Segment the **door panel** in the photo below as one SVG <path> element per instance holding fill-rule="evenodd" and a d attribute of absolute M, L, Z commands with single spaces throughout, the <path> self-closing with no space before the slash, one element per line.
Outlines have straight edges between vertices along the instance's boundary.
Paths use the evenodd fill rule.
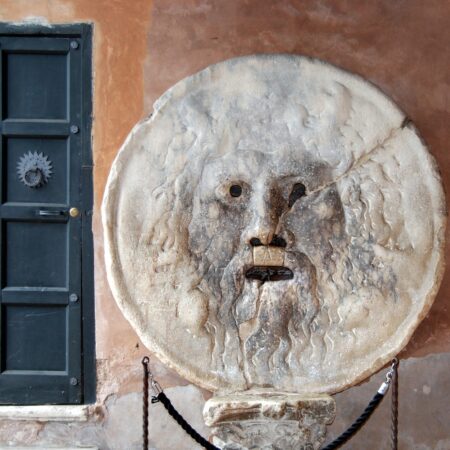
<path fill-rule="evenodd" d="M 4 310 L 3 319 L 7 338 L 5 347 L 4 366 L 5 371 L 15 370 L 24 372 L 32 371 L 56 371 L 67 372 L 66 355 L 66 321 L 67 307 L 60 305 L 44 305 L 37 303 L 33 305 L 28 304 L 20 305 L 7 305 Z"/>
<path fill-rule="evenodd" d="M 68 76 L 67 72 L 68 60 L 67 54 L 29 53 L 19 53 L 7 52 L 3 61 L 5 66 L 6 80 L 8 87 L 6 94 L 6 109 L 4 117 L 11 119 L 67 119 L 67 96 L 60 93 L 67 90 Z"/>
<path fill-rule="evenodd" d="M 7 220 L 5 226 L 5 232 L 4 237 L 6 248 L 4 252 L 5 260 L 4 259 L 5 274 L 4 287 L 34 287 L 45 288 L 54 287 L 67 288 L 68 271 L 73 268 L 69 266 L 68 258 L 69 236 L 69 231 L 67 223 L 55 223 L 28 221 L 19 221 Z"/>
<path fill-rule="evenodd" d="M 82 227 L 86 195 L 81 184 L 83 160 L 83 144 L 90 141 L 85 135 L 90 118 L 83 116 L 90 106 L 83 97 L 82 60 L 84 44 L 82 36 L 18 36 L 0 35 L 1 89 L 1 173 L 2 177 L 0 214 L 1 226 L 1 284 L 0 403 L 34 404 L 39 403 L 78 403 L 83 400 L 82 345 L 83 293 L 87 291 L 82 287 Z M 77 208 L 81 214 L 70 215 L 70 208 Z"/>

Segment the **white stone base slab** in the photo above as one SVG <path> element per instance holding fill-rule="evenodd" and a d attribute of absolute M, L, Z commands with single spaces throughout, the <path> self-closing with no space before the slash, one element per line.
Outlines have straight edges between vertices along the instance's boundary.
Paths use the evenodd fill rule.
<path fill-rule="evenodd" d="M 38 405 L 34 406 L 0 406 L 0 420 L 25 420 L 45 422 L 57 421 L 58 422 L 82 422 L 88 420 L 88 406 L 84 405 Z"/>

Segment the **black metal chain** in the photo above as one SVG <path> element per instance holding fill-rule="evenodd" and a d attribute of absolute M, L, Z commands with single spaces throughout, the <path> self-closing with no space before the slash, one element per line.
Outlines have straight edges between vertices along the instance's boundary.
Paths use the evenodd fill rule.
<path fill-rule="evenodd" d="M 337 438 L 321 450 L 334 450 L 339 448 L 359 431 L 382 401 L 392 382 L 393 383 L 391 402 L 391 436 L 392 450 L 397 450 L 398 420 L 398 368 L 399 362 L 396 357 L 392 362 L 391 368 L 386 375 L 386 379 L 382 384 L 373 398 L 363 412 L 351 426 Z M 152 387 L 156 395 L 152 396 L 152 403 L 161 402 L 168 412 L 184 430 L 188 434 L 198 443 L 208 450 L 221 450 L 202 437 L 198 432 L 194 430 L 174 407 L 157 382 L 154 378 L 148 367 L 149 363 L 149 358 L 145 356 L 142 362 L 144 369 L 144 405 L 143 409 L 144 437 L 144 450 L 148 450 L 148 391 L 149 385 L 148 381 L 150 377 Z"/>
<path fill-rule="evenodd" d="M 142 363 L 144 370 L 143 390 L 144 394 L 143 403 L 143 450 L 148 450 L 148 398 L 149 378 L 153 390 L 156 395 L 152 396 L 151 404 L 160 402 L 165 408 L 169 414 L 183 429 L 188 435 L 192 437 L 195 441 L 208 450 L 221 450 L 202 437 L 197 431 L 193 429 L 177 410 L 173 406 L 169 398 L 165 395 L 158 382 L 154 379 L 153 375 L 149 369 L 149 358 L 144 356 Z"/>
<path fill-rule="evenodd" d="M 337 438 L 329 444 L 322 448 L 322 450 L 334 450 L 339 448 L 345 443 L 352 438 L 367 421 L 378 406 L 384 397 L 384 395 L 377 392 L 363 412 L 353 424 L 344 432 Z"/>
<path fill-rule="evenodd" d="M 222 450 L 215 446 L 208 441 L 200 435 L 197 431 L 193 429 L 176 409 L 175 409 L 170 401 L 164 393 L 165 392 L 160 392 L 157 396 L 152 398 L 152 403 L 161 402 L 164 406 L 173 419 L 177 422 L 186 433 L 199 444 L 203 447 L 208 450 Z"/>
<path fill-rule="evenodd" d="M 334 450 L 339 448 L 354 436 L 370 417 L 383 399 L 391 383 L 394 383 L 394 388 L 397 380 L 397 371 L 399 362 L 397 358 L 394 358 L 391 363 L 391 367 L 386 376 L 385 382 L 380 387 L 378 391 L 364 411 L 352 425 L 332 442 L 321 450 Z M 397 405 L 394 405 L 394 401 L 396 397 L 396 392 L 392 391 L 391 416 L 391 434 L 392 450 L 397 450 Z"/>

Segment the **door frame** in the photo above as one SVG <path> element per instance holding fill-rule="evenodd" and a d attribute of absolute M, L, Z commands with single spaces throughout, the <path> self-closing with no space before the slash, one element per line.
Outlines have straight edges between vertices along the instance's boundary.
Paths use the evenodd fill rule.
<path fill-rule="evenodd" d="M 59 24 L 42 25 L 25 23 L 21 24 L 0 22 L 0 36 L 19 37 L 55 37 L 78 38 L 80 42 L 80 48 L 82 63 L 81 75 L 82 79 L 82 115 L 83 119 L 81 125 L 82 131 L 81 184 L 81 287 L 82 308 L 81 315 L 81 365 L 83 396 L 82 403 L 95 403 L 96 397 L 95 325 L 94 266 L 92 223 L 93 207 L 93 169 L 92 146 L 92 103 L 93 99 L 92 90 L 93 86 L 92 55 L 92 45 L 93 25 L 85 23 Z"/>

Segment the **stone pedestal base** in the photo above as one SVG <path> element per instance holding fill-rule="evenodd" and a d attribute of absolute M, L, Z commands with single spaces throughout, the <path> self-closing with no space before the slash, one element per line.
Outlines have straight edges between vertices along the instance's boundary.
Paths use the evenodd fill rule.
<path fill-rule="evenodd" d="M 248 450 L 252 449 L 277 450 L 311 450 L 319 449 L 325 438 L 327 425 L 332 423 L 335 417 L 335 401 L 328 395 L 312 395 L 285 393 L 247 391 L 245 392 L 214 397 L 206 402 L 203 414 L 206 424 L 212 428 L 213 443 L 224 450 Z"/>

